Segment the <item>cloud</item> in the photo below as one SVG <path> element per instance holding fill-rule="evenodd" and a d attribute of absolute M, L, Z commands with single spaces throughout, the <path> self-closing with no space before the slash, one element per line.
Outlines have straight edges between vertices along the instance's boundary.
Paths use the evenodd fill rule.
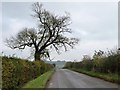
<path fill-rule="evenodd" d="M 2 52 L 3 51 L 5 55 L 11 55 L 16 54 L 16 56 L 18 56 L 22 58 L 26 58 L 30 56 L 30 50 L 29 49 L 31 48 L 27 48 L 21 52 L 21 51 L 17 49 L 13 50 L 6 46 L 5 41 L 5 39 L 10 37 L 13 36 L 14 36 L 25 27 L 31 28 L 35 26 L 35 23 L 32 23 L 27 20 L 17 19 L 19 18 L 5 18 L 5 20 L 3 22 L 3 24 L 6 24 L 4 25 L 8 27 L 3 27 L 4 32 L 3 30 L 2 33 L 2 37 L 3 41 L 2 39 L 1 44 Z M 7 19 L 7 22 L 5 21 Z M 3 49 L 2 47 L 4 47 Z"/>
<path fill-rule="evenodd" d="M 46 2 L 44 3 L 43 3 L 45 8 L 51 12 L 52 12 L 58 15 L 64 15 L 65 10 L 66 11 L 70 13 L 71 15 L 72 24 L 70 26 L 73 31 L 73 34 L 68 36 L 76 37 L 80 39 L 80 43 L 76 46 L 76 48 L 67 52 L 63 52 L 61 55 L 57 55 L 54 50 L 51 52 L 51 56 L 56 58 L 54 59 L 57 60 L 72 60 L 76 59 L 77 60 L 81 60 L 82 56 L 87 54 L 91 56 L 94 52 L 94 50 L 98 50 L 100 49 L 102 50 L 111 49 L 117 46 L 118 45 L 117 40 L 118 42 L 118 24 L 117 26 L 118 20 L 118 13 L 117 8 L 118 10 L 117 3 L 107 3 L 103 2 L 99 3 L 92 2 L 94 3 L 67 3 L 63 2 L 59 3 L 55 2 L 51 3 Z M 20 31 L 23 27 L 32 27 L 36 26 L 36 22 L 32 19 L 31 20 L 29 16 L 30 14 L 30 8 L 31 3 L 4 3 L 3 6 L 4 7 L 3 10 L 3 39 L 12 35 L 14 35 Z M 20 52 L 19 50 L 12 51 L 14 50 L 9 49 L 3 44 L 4 45 L 0 48 L 5 47 L 3 49 L 8 55 L 14 53 L 15 53 L 19 56 L 24 57 L 28 56 L 30 51 L 29 52 L 28 47 L 24 52 Z"/>
<path fill-rule="evenodd" d="M 5 26 L 3 27 L 3 29 L 4 30 L 3 33 L 5 36 L 2 37 L 8 37 L 8 36 L 14 35 L 16 34 L 23 29 L 25 27 L 31 28 L 34 27 L 35 25 L 34 23 L 29 22 L 29 20 L 22 20 L 22 19 L 18 19 L 18 18 L 7 18 L 5 20 L 3 20 L 3 24 L 5 24 Z M 5 26 L 7 26 L 6 28 Z M 7 20 L 6 20 L 7 19 Z M 6 22 L 7 21 L 7 22 Z"/>
<path fill-rule="evenodd" d="M 117 47 L 117 40 L 104 41 L 100 42 L 102 41 L 92 40 L 94 41 L 81 41 L 78 45 L 77 44 L 75 48 L 70 50 L 66 52 L 61 51 L 63 52 L 59 55 L 57 53 L 53 52 L 51 53 L 52 57 L 50 57 L 55 59 L 53 60 L 60 60 L 73 61 L 74 60 L 81 61 L 83 57 L 83 55 L 86 55 L 93 56 L 95 50 L 98 50 L 96 51 L 100 50 L 107 51 L 109 49 L 116 49 Z"/>

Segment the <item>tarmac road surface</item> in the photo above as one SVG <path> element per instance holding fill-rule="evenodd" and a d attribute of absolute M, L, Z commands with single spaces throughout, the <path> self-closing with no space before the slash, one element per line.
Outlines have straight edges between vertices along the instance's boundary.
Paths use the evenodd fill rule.
<path fill-rule="evenodd" d="M 48 81 L 47 88 L 118 88 L 118 85 L 113 83 L 108 82 L 101 79 L 96 78 L 88 76 L 88 75 L 83 74 L 75 72 L 70 70 L 64 69 L 60 69 L 56 70 L 56 71 L 49 82 Z"/>

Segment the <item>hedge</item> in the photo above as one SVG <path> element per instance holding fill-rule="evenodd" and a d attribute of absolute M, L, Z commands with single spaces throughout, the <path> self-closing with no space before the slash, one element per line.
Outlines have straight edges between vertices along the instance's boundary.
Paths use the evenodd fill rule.
<path fill-rule="evenodd" d="M 9 89 L 9 88 L 13 89 L 14 88 L 18 88 L 22 87 L 25 83 L 37 77 L 53 68 L 53 65 L 44 63 L 43 61 L 35 61 L 31 62 L 33 61 L 24 60 L 17 58 L 8 57 L 4 56 L 3 58 L 2 56 L 2 70 L 3 68 L 2 73 L 2 88 Z"/>
<path fill-rule="evenodd" d="M 85 74 L 95 77 L 96 77 L 112 82 L 120 84 L 120 78 L 119 80 L 120 76 L 119 78 L 120 74 L 120 51 L 117 50 L 113 51 L 104 52 L 100 50 L 99 51 L 99 52 L 96 51 L 93 56 L 92 59 L 90 56 L 86 55 L 85 55 L 81 61 L 77 62 L 66 62 L 65 66 L 62 68 L 68 69 L 79 72 Z"/>
<path fill-rule="evenodd" d="M 116 51 L 112 52 L 114 51 L 110 51 L 106 54 L 107 53 L 103 53 L 100 55 L 99 56 L 100 52 L 96 52 L 91 59 L 90 57 L 89 59 L 89 56 L 84 57 L 82 60 L 83 61 L 77 62 L 67 62 L 65 66 L 64 67 L 64 68 L 68 68 L 83 69 L 89 71 L 91 71 L 103 73 L 117 74 L 120 75 L 120 52 L 118 51 Z"/>

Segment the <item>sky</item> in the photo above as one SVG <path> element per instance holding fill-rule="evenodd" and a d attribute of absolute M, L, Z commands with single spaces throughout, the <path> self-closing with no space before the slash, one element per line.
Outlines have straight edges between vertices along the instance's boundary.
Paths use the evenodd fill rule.
<path fill-rule="evenodd" d="M 66 11 L 70 13 L 71 20 L 72 22 L 70 26 L 73 32 L 71 36 L 75 37 L 80 39 L 79 43 L 76 45 L 74 49 L 68 49 L 70 50 L 66 52 L 62 52 L 59 56 L 54 50 L 50 53 L 52 59 L 53 57 L 55 61 L 56 60 L 59 60 L 64 61 L 62 60 L 70 61 L 74 61 L 74 60 L 78 61 L 82 60 L 83 56 L 83 55 L 87 55 L 91 56 L 93 55 L 95 50 L 102 50 L 106 51 L 109 49 L 113 49 L 118 47 L 118 3 L 116 2 L 42 2 L 44 8 L 49 11 L 55 14 L 60 15 L 64 15 Z M 1 32 L 2 36 L 0 50 L 1 48 L 5 55 L 11 55 L 16 54 L 16 56 L 27 59 L 29 59 L 31 49 L 29 48 L 25 48 L 27 49 L 20 51 L 22 50 L 15 49 L 17 50 L 13 50 L 6 46 L 4 42 L 6 38 L 8 38 L 11 36 L 15 36 L 22 28 L 27 27 L 36 27 L 37 22 L 36 21 L 31 15 L 33 14 L 32 9 L 31 11 L 33 2 L 3 2 L 2 5 L 2 22 L 0 20 L 0 23 L 2 23 L 2 33 Z"/>

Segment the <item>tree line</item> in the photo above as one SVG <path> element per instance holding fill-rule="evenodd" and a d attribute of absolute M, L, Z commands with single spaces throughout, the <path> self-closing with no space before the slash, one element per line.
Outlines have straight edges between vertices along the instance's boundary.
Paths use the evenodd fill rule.
<path fill-rule="evenodd" d="M 67 62 L 64 68 L 69 68 L 82 69 L 87 71 L 91 71 L 103 73 L 118 74 L 120 75 L 120 51 L 118 50 L 109 50 L 106 52 L 99 50 L 100 51 L 95 51 L 95 52 L 92 58 L 89 57 L 91 56 L 85 55 L 82 60 L 83 61 L 77 62 Z"/>

